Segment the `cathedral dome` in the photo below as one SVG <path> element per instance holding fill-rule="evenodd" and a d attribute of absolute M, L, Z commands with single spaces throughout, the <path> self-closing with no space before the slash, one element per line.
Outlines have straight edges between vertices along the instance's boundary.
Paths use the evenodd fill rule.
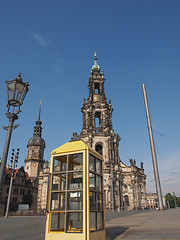
<path fill-rule="evenodd" d="M 98 72 L 99 74 L 100 70 L 100 67 L 97 63 L 97 57 L 95 52 L 94 58 L 95 56 L 94 60 L 94 64 L 91 69 L 91 72 Z"/>
<path fill-rule="evenodd" d="M 33 136 L 33 137 L 29 139 L 27 147 L 32 146 L 42 146 L 43 148 L 47 147 L 45 145 L 45 141 L 42 137 L 38 136 Z"/>
<path fill-rule="evenodd" d="M 98 72 L 99 74 L 100 70 L 100 66 L 96 64 L 94 64 L 91 69 L 92 72 Z"/>

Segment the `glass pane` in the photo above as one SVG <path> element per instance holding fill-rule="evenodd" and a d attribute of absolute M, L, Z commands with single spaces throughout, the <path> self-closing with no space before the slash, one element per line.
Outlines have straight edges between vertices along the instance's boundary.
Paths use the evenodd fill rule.
<path fill-rule="evenodd" d="M 99 230 L 103 229 L 103 212 L 97 212 L 97 230 Z"/>
<path fill-rule="evenodd" d="M 51 222 L 50 227 L 51 225 L 50 230 L 52 231 L 56 231 L 54 230 L 59 231 L 63 231 L 63 233 L 65 229 L 64 228 L 64 220 L 65 214 L 63 213 L 51 213 Z"/>
<path fill-rule="evenodd" d="M 98 176 L 96 176 L 96 190 L 98 191 L 102 191 L 102 177 Z"/>
<path fill-rule="evenodd" d="M 67 213 L 67 227 L 66 225 L 67 229 L 66 228 L 67 232 L 83 232 L 83 214 L 81 213 Z"/>
<path fill-rule="evenodd" d="M 66 174 L 53 174 L 52 179 L 52 191 L 65 190 L 66 186 Z"/>
<path fill-rule="evenodd" d="M 89 170 L 95 172 L 95 157 L 90 154 L 89 157 Z"/>
<path fill-rule="evenodd" d="M 19 93 L 17 92 L 22 93 L 24 89 L 24 84 L 16 82 L 16 92 Z"/>
<path fill-rule="evenodd" d="M 22 93 L 17 93 L 15 96 L 17 101 L 19 101 Z"/>
<path fill-rule="evenodd" d="M 15 95 L 15 99 L 18 100 L 19 100 L 21 96 L 24 89 L 24 85 L 16 83 L 18 84 L 16 84 Z"/>
<path fill-rule="evenodd" d="M 97 208 L 98 210 L 102 210 L 103 208 L 103 195 L 98 193 L 97 194 Z"/>
<path fill-rule="evenodd" d="M 91 192 L 89 193 L 90 201 L 90 210 L 95 210 L 96 208 L 96 193 L 95 192 Z"/>
<path fill-rule="evenodd" d="M 13 99 L 14 95 L 14 92 L 10 90 L 8 92 L 8 100 L 9 100 Z"/>
<path fill-rule="evenodd" d="M 98 159 L 96 161 L 96 172 L 101 175 L 102 173 L 102 161 Z"/>
<path fill-rule="evenodd" d="M 15 86 L 15 81 L 9 81 L 8 83 L 7 81 L 7 86 L 8 92 L 9 90 L 13 92 L 14 92 Z"/>
<path fill-rule="evenodd" d="M 90 231 L 96 231 L 96 212 L 90 212 Z"/>
<path fill-rule="evenodd" d="M 72 172 L 68 173 L 68 189 L 72 190 L 75 189 L 82 189 L 83 187 L 83 172 Z"/>
<path fill-rule="evenodd" d="M 58 157 L 54 157 L 53 166 L 53 172 L 57 172 L 66 171 L 67 157 L 68 156 L 56 156 Z"/>
<path fill-rule="evenodd" d="M 91 173 L 89 173 L 89 186 L 90 190 L 95 189 L 95 174 Z"/>
<path fill-rule="evenodd" d="M 68 171 L 81 170 L 83 170 L 83 154 L 81 153 L 79 154 L 77 154 L 69 155 L 69 166 Z"/>
<path fill-rule="evenodd" d="M 82 210 L 83 208 L 83 192 L 81 191 L 77 192 L 73 191 L 74 192 L 68 192 L 68 199 L 67 206 L 67 210 Z"/>
<path fill-rule="evenodd" d="M 61 211 L 65 209 L 65 193 L 52 193 L 51 196 L 51 211 L 59 211 L 57 210 Z"/>

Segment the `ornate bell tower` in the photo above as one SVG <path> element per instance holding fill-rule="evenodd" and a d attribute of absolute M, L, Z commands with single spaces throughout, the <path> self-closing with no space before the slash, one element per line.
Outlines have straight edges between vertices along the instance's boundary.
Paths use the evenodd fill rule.
<path fill-rule="evenodd" d="M 25 160 L 25 170 L 28 174 L 32 181 L 33 180 L 37 180 L 40 171 L 43 170 L 43 167 L 45 160 L 43 159 L 45 146 L 45 142 L 43 138 L 41 137 L 42 133 L 42 126 L 41 128 L 42 121 L 40 120 L 41 108 L 41 102 L 40 105 L 38 120 L 36 121 L 36 125 L 34 128 L 34 133 L 32 138 L 30 138 L 30 139 L 27 146 L 28 150 L 27 158 Z"/>
<path fill-rule="evenodd" d="M 104 86 L 105 79 L 103 71 L 100 72 L 100 67 L 97 63 L 97 57 L 95 52 L 94 60 L 94 64 L 91 69 L 89 80 L 89 97 L 87 101 L 84 99 L 83 105 L 81 109 L 83 120 L 82 131 L 79 137 L 87 144 L 98 152 L 103 155 L 104 161 L 104 166 L 103 164 L 104 172 L 104 185 L 106 201 L 106 207 L 109 207 L 110 204 L 114 209 L 120 206 L 120 176 L 120 161 L 118 149 L 120 138 L 118 134 L 115 134 L 112 125 L 112 115 L 113 109 L 111 105 L 111 100 L 107 104 L 107 99 L 105 95 Z M 76 138 L 77 134 L 75 133 L 72 137 Z"/>

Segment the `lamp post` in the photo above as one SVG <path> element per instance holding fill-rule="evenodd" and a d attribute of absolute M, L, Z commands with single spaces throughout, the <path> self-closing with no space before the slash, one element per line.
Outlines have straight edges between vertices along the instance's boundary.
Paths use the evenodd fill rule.
<path fill-rule="evenodd" d="M 17 152 L 18 153 L 14 154 L 14 149 L 12 149 L 12 158 L 11 156 L 12 170 L 10 184 L 8 196 L 6 209 L 5 218 L 8 218 L 9 208 L 10 201 L 11 197 L 12 187 L 14 174 L 15 168 L 15 166 L 18 167 L 16 166 L 18 165 L 14 165 L 18 162 L 19 151 L 19 147 L 17 150 Z"/>
<path fill-rule="evenodd" d="M 154 174 L 155 178 L 156 190 L 158 198 L 159 210 L 163 211 L 163 207 L 162 194 L 160 181 L 158 167 L 156 155 L 154 140 L 153 135 L 151 121 L 150 117 L 148 104 L 146 92 L 145 84 L 142 84 L 144 99 L 145 106 L 147 119 L 148 128 L 150 141 L 151 149 L 153 164 Z"/>
<path fill-rule="evenodd" d="M 2 199 L 1 200 L 2 194 L 1 196 L 2 191 L 3 177 L 5 170 L 9 148 L 12 131 L 14 129 L 20 125 L 13 125 L 14 122 L 17 118 L 18 120 L 18 113 L 21 112 L 20 107 L 23 103 L 23 101 L 29 89 L 28 88 L 29 85 L 27 81 L 25 84 L 22 80 L 20 72 L 19 75 L 13 80 L 7 81 L 6 79 L 7 95 L 8 100 L 7 109 L 8 107 L 6 115 L 9 120 L 9 125 L 6 127 L 3 128 L 7 130 L 7 135 L 5 144 L 3 154 L 0 171 L 0 203 Z M 10 109 L 12 106 L 12 111 L 10 112 L 11 109 Z"/>

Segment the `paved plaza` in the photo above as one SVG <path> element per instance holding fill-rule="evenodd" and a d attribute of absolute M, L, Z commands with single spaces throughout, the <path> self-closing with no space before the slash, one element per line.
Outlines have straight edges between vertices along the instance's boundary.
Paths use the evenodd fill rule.
<path fill-rule="evenodd" d="M 153 239 L 157 240 L 162 239 L 180 239 L 180 208 L 174 209 L 166 210 L 161 212 L 157 211 L 136 211 L 124 212 L 126 211 L 112 213 L 110 212 L 106 213 L 106 240 L 118 240 L 123 239 L 127 240 L 140 239 L 144 240 Z M 28 217 L 22 216 L 18 217 L 9 217 L 8 219 L 0 218 L 0 240 L 25 240 L 44 240 L 45 234 L 45 226 L 46 216 L 30 216 Z"/>
<path fill-rule="evenodd" d="M 178 209 L 173 209 L 161 211 L 154 211 L 144 212 L 136 215 L 126 216 L 114 219 L 106 223 L 106 229 L 111 228 L 109 229 L 116 228 L 127 228 L 125 231 L 116 238 L 114 239 L 119 240 L 121 239 L 126 240 L 134 240 L 138 239 L 145 240 L 152 240 L 152 239 L 156 240 L 165 239 L 176 240 L 180 239 L 180 208 L 176 208 Z"/>

